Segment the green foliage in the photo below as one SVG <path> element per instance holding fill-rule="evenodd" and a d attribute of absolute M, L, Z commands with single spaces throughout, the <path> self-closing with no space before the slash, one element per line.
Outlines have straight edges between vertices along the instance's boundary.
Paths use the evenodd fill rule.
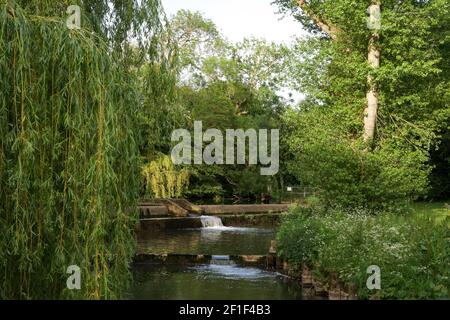
<path fill-rule="evenodd" d="M 289 163 L 289 171 L 305 184 L 314 186 L 318 189 L 321 200 L 326 204 L 347 207 L 364 207 L 371 210 L 380 210 L 406 203 L 422 194 L 426 191 L 429 169 L 426 165 L 427 157 L 419 150 L 412 150 L 399 141 L 385 141 L 369 153 L 362 141 L 352 139 L 351 135 L 345 134 L 340 117 L 329 110 L 325 110 L 321 107 L 315 107 L 308 112 L 298 113 L 292 112 L 286 116 L 290 134 L 288 144 L 296 160 Z"/>
<path fill-rule="evenodd" d="M 366 10 L 371 1 L 356 2 L 347 0 L 331 1 L 306 1 L 305 10 L 300 10 L 296 1 L 280 0 L 275 2 L 286 12 L 291 12 L 310 31 L 319 31 L 312 15 L 339 30 L 337 38 L 331 42 L 329 37 L 315 36 L 300 40 L 292 47 L 290 60 L 293 87 L 305 93 L 307 99 L 300 104 L 297 110 L 288 112 L 285 117 L 288 128 L 289 136 L 286 140 L 294 157 L 290 162 L 290 172 L 305 184 L 309 184 L 322 190 L 321 196 L 324 201 L 346 206 L 363 206 L 373 209 L 394 205 L 412 200 L 427 193 L 431 169 L 435 165 L 442 167 L 442 160 L 446 158 L 446 146 L 439 143 L 446 131 L 450 120 L 449 95 L 450 82 L 448 61 L 450 44 L 449 27 L 450 2 L 446 0 L 437 0 L 424 3 L 412 1 L 382 1 L 382 27 L 379 43 L 381 54 L 381 66 L 376 72 L 369 70 L 367 60 L 367 47 L 371 32 L 366 25 Z M 365 146 L 362 140 L 364 110 L 366 106 L 367 76 L 372 73 L 380 98 L 376 136 L 373 146 Z M 445 189 L 449 180 L 440 181 L 436 174 L 431 177 L 433 186 Z M 442 152 L 430 160 L 430 151 L 433 146 Z M 435 172 L 447 172 L 438 168 Z"/>
<path fill-rule="evenodd" d="M 289 171 L 303 183 L 318 188 L 322 208 L 297 209 L 282 225 L 279 236 L 281 254 L 298 266 L 305 264 L 315 269 L 316 276 L 329 285 L 335 276 L 346 286 L 357 285 L 359 298 L 448 298 L 450 258 L 447 223 L 437 224 L 428 217 L 393 215 L 410 200 L 426 194 L 432 165 L 446 163 L 446 146 L 438 142 L 444 141 L 450 117 L 450 75 L 448 62 L 450 45 L 449 26 L 450 2 L 446 0 L 425 1 L 382 1 L 382 27 L 378 44 L 381 54 L 381 67 L 372 71 L 367 62 L 368 44 L 373 32 L 367 26 L 367 9 L 372 1 L 326 0 L 304 1 L 302 10 L 298 1 L 276 0 L 282 11 L 293 15 L 314 36 L 298 40 L 291 50 L 291 86 L 305 93 L 306 98 L 297 108 L 286 113 L 284 119 L 289 134 L 285 140 L 290 152 Z M 367 105 L 368 78 L 370 74 L 379 93 L 379 105 L 376 137 L 370 146 L 362 142 L 364 110 Z M 382 271 L 382 290 L 375 293 L 366 290 L 367 268 L 371 265 L 379 265 Z M 321 21 L 333 30 L 334 34 L 325 34 L 316 21 Z M 433 145 L 441 149 L 430 161 L 430 150 Z M 441 186 L 449 185 L 444 179 Z M 371 215 L 375 211 L 380 215 Z"/>
<path fill-rule="evenodd" d="M 172 108 L 179 106 L 187 120 L 183 127 L 192 129 L 194 121 L 202 121 L 204 128 L 216 128 L 224 132 L 228 129 L 262 129 L 281 128 L 281 114 L 287 103 L 277 92 L 285 78 L 286 57 L 289 53 L 286 47 L 258 39 L 246 39 L 240 43 L 230 43 L 223 38 L 212 21 L 203 17 L 199 13 L 181 10 L 169 21 L 170 29 L 177 42 L 178 78 L 176 92 L 176 101 L 172 104 Z M 191 197 L 233 196 L 250 198 L 259 197 L 278 183 L 276 179 L 261 178 L 259 168 L 246 165 L 234 166 L 218 166 L 194 166 L 190 168 L 191 176 L 190 187 L 186 194 Z"/>
<path fill-rule="evenodd" d="M 138 115 L 141 127 L 139 131 L 141 135 L 141 142 L 140 149 L 144 161 L 150 157 L 155 157 L 158 153 L 162 153 L 166 154 L 170 152 L 171 142 L 171 135 L 174 130 L 186 126 L 185 111 L 184 107 L 177 98 L 178 94 L 176 86 L 176 66 L 170 64 L 168 65 L 164 62 L 165 58 L 162 58 L 163 61 L 151 61 L 143 65 L 140 69 L 140 82 L 139 90 L 143 96 L 143 107 L 139 110 Z"/>
<path fill-rule="evenodd" d="M 164 155 L 146 165 L 142 170 L 142 175 L 144 176 L 146 183 L 146 193 L 156 198 L 160 198 L 161 199 L 181 197 L 183 193 L 189 184 L 189 171 L 185 168 L 176 168 L 169 156 Z"/>
<path fill-rule="evenodd" d="M 225 175 L 225 170 L 224 166 L 199 166 L 190 166 L 190 172 L 191 176 L 189 189 L 185 193 L 188 197 L 195 198 L 206 198 L 210 199 L 215 198 L 220 198 L 225 195 L 231 191 L 226 189 L 227 185 Z"/>
<path fill-rule="evenodd" d="M 178 59 L 178 70 L 181 72 L 188 72 L 195 73 L 199 72 L 205 59 L 211 54 L 215 52 L 224 46 L 224 41 L 220 35 L 214 22 L 205 18 L 198 12 L 193 12 L 185 10 L 179 10 L 176 15 L 172 17 L 169 26 L 170 37 L 176 42 L 176 48 Z"/>
<path fill-rule="evenodd" d="M 239 195 L 239 197 L 248 198 L 259 197 L 264 194 L 271 194 L 271 190 L 272 182 L 270 177 L 266 176 L 261 176 L 259 167 L 254 166 L 252 167 L 238 167 L 233 170 L 229 170 L 228 176 L 229 174 L 230 179 L 233 183 L 233 195 Z"/>
<path fill-rule="evenodd" d="M 139 169 L 138 162 L 139 128 L 136 114 L 142 107 L 140 96 L 136 89 L 137 78 L 130 68 L 135 61 L 127 60 L 122 46 L 129 35 L 128 31 L 144 23 L 155 32 L 159 25 L 159 1 L 139 1 L 147 6 L 142 7 L 132 0 L 110 7 L 111 1 L 83 1 L 82 10 L 85 24 L 81 30 L 68 30 L 64 18 L 53 17 L 65 15 L 66 1 L 8 1 L 0 1 L 0 91 L 0 204 L 0 297 L 4 299 L 61 298 L 107 299 L 120 297 L 129 279 L 129 266 L 134 250 L 134 228 L 137 216 L 135 210 L 139 187 Z M 66 289 L 67 269 L 69 265 L 77 265 L 81 268 L 82 290 Z M 103 18 L 112 11 L 106 8 L 117 8 L 115 29 L 106 35 L 108 25 Z M 98 24 L 89 18 L 98 19 Z"/>
<path fill-rule="evenodd" d="M 425 299 L 448 298 L 450 283 L 450 272 L 448 268 L 450 261 L 450 250 L 447 223 L 436 224 L 433 218 L 405 215 L 401 216 L 389 214 L 373 216 L 359 210 L 326 212 L 318 207 L 306 209 L 298 208 L 288 215 L 279 230 L 278 237 L 280 254 L 293 264 L 299 266 L 306 265 L 310 267 L 318 279 L 330 286 L 332 277 L 337 277 L 342 285 L 348 287 L 356 285 L 358 298 L 405 299 Z M 372 265 L 381 267 L 381 290 L 369 291 L 365 285 L 368 277 L 367 268 Z"/>
<path fill-rule="evenodd" d="M 278 245 L 277 244 L 278 255 L 287 259 L 293 268 L 298 269 L 305 265 L 309 266 L 317 254 L 317 250 L 320 244 L 319 241 L 320 239 L 317 233 L 319 226 L 311 217 L 314 211 L 310 207 L 306 208 L 303 208 L 301 214 L 293 214 L 291 213 L 285 216 L 277 235 Z"/>

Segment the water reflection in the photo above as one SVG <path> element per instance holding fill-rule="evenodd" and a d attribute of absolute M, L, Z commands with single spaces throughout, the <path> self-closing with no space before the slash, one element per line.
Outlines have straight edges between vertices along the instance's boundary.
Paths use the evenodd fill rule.
<path fill-rule="evenodd" d="M 213 227 L 211 228 L 163 231 L 147 234 L 140 238 L 138 242 L 138 252 L 158 254 L 167 253 L 190 254 L 232 255 L 262 255 L 267 254 L 271 240 L 275 239 L 276 234 L 275 230 L 269 229 L 247 228 L 219 227 Z"/>
<path fill-rule="evenodd" d="M 287 278 L 278 273 L 250 267 L 241 267 L 230 260 L 230 255 L 267 255 L 271 240 L 275 239 L 276 231 L 271 229 L 223 227 L 216 225 L 212 227 L 199 229 L 166 231 L 149 234 L 139 240 L 139 251 L 152 253 L 204 254 L 213 256 L 210 264 L 183 266 L 165 266 L 139 265 L 135 266 L 133 287 L 128 296 L 133 299 L 179 300 L 183 299 L 202 300 L 290 300 L 302 298 L 302 291 L 298 281 Z"/>
<path fill-rule="evenodd" d="M 194 266 L 185 268 L 173 266 L 163 267 L 142 266 L 135 271 L 135 282 L 129 297 L 135 299 L 154 299 L 181 300 L 185 299 L 200 300 L 288 300 L 301 299 L 301 289 L 298 283 L 275 273 L 253 268 L 245 268 L 234 265 L 213 265 Z"/>

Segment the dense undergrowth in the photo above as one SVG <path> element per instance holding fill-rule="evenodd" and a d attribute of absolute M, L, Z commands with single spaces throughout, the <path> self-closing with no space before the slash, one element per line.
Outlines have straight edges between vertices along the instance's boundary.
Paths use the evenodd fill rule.
<path fill-rule="evenodd" d="M 278 234 L 279 254 L 285 258 L 295 267 L 309 267 L 317 279 L 329 287 L 332 279 L 337 278 L 342 286 L 356 289 L 359 299 L 425 299 L 448 298 L 450 285 L 450 246 L 448 222 L 421 215 L 413 214 L 395 215 L 387 213 L 376 215 L 369 215 L 363 210 L 355 210 L 351 212 L 335 209 L 326 211 L 319 206 L 313 206 L 308 208 L 296 208 L 284 219 Z M 367 268 L 372 265 L 378 265 L 381 270 L 381 290 L 368 290 L 366 284 L 368 277 Z"/>

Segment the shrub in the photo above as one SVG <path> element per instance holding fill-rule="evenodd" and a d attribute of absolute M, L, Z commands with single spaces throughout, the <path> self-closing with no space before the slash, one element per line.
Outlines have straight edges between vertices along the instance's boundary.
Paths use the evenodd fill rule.
<path fill-rule="evenodd" d="M 405 215 L 382 214 L 377 216 L 367 214 L 362 210 L 354 210 L 350 212 L 337 211 L 327 212 L 320 208 L 296 208 L 283 222 L 278 234 L 279 246 L 279 253 L 295 266 L 307 265 L 313 269 L 316 276 L 326 283 L 330 281 L 332 275 L 336 275 L 342 284 L 356 286 L 359 298 L 380 298 L 407 299 L 414 298 L 427 299 L 448 297 L 450 284 L 450 271 L 448 267 L 450 260 L 450 249 L 448 237 L 448 229 L 446 223 L 437 224 L 428 218 Z M 368 277 L 367 268 L 372 265 L 381 267 L 381 291 L 369 291 L 365 285 Z"/>

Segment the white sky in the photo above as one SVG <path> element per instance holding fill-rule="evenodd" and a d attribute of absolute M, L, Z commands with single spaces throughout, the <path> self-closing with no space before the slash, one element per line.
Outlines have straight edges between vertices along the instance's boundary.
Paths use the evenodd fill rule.
<path fill-rule="evenodd" d="M 283 42 L 288 43 L 292 36 L 300 36 L 306 33 L 299 24 L 290 16 L 283 17 L 281 14 L 277 14 L 278 10 L 277 6 L 270 3 L 274 0 L 162 0 L 163 5 L 168 16 L 171 16 L 181 9 L 201 12 L 205 17 L 210 19 L 214 22 L 225 37 L 235 42 L 240 41 L 244 38 L 253 36 L 258 38 L 262 38 L 279 43 Z"/>
<path fill-rule="evenodd" d="M 231 41 L 238 42 L 250 37 L 263 38 L 269 41 L 288 44 L 292 37 L 306 35 L 307 33 L 302 27 L 300 23 L 295 21 L 293 17 L 288 15 L 285 16 L 278 13 L 278 6 L 270 4 L 274 0 L 161 0 L 166 13 L 169 17 L 175 14 L 178 10 L 182 9 L 201 12 L 204 17 L 212 20 L 224 36 Z M 289 98 L 289 92 L 296 103 L 305 97 L 299 92 L 286 88 L 278 92 L 286 98 Z"/>

